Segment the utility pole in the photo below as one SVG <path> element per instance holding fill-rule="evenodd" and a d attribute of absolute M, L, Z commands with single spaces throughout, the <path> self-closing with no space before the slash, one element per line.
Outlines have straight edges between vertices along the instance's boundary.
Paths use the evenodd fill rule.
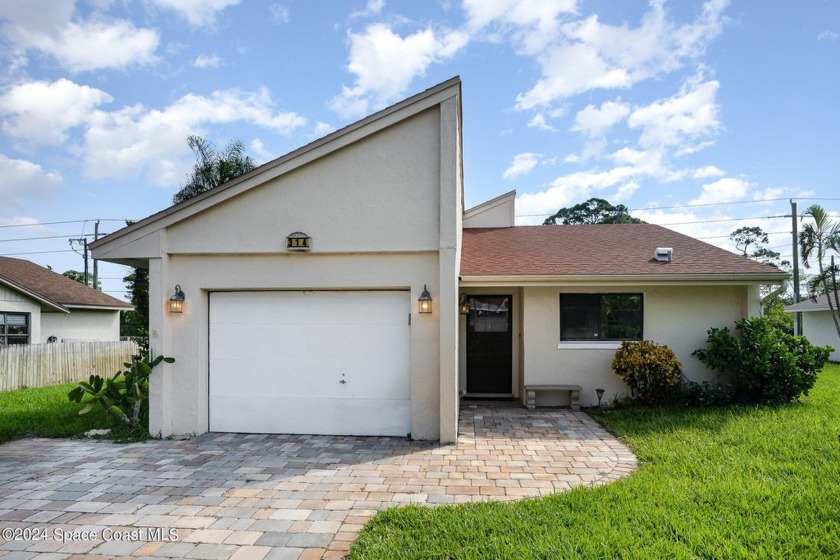
<path fill-rule="evenodd" d="M 800 287 L 799 276 L 799 258 L 798 235 L 798 220 L 797 203 L 790 198 L 792 223 L 792 248 L 793 270 L 793 298 L 794 304 L 799 302 Z M 801 332 L 801 314 L 798 312 L 794 312 L 794 335 L 799 335 Z"/>
<path fill-rule="evenodd" d="M 93 283 L 92 287 L 95 289 L 98 289 L 98 260 L 94 258 L 93 263 Z M 95 223 L 94 240 L 98 240 L 99 236 L 99 227 L 100 223 L 98 219 Z"/>

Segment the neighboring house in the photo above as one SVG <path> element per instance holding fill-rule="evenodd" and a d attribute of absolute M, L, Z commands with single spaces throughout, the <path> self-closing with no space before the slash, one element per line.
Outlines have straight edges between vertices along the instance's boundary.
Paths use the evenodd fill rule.
<path fill-rule="evenodd" d="M 704 345 L 707 330 L 759 312 L 759 285 L 782 283 L 784 273 L 657 226 L 560 226 L 514 227 L 514 192 L 467 211 L 463 209 L 461 82 L 456 77 L 266 164 L 215 189 L 128 226 L 91 244 L 95 258 L 150 268 L 150 341 L 153 352 L 177 358 L 152 376 L 150 430 L 163 436 L 218 431 L 406 436 L 455 441 L 461 396 L 522 397 L 525 383 L 579 384 L 583 406 L 596 404 L 595 388 L 605 388 L 609 395 L 627 390 L 611 371 L 610 361 L 620 338 L 645 338 L 672 345 L 692 379 L 709 377 L 690 352 Z M 181 312 L 168 312 L 178 285 L 185 295 Z M 674 249 L 671 262 L 656 261 L 654 251 L 665 246 Z M 561 402 L 565 396 L 548 394 L 542 402 Z"/>
<path fill-rule="evenodd" d="M 131 304 L 112 297 L 29 261 L 0 256 L 0 347 L 10 344 L 28 344 L 69 341 L 119 341 L 119 312 L 132 309 Z"/>
<path fill-rule="evenodd" d="M 837 332 L 828 303 L 827 294 L 823 294 L 813 299 L 807 299 L 785 308 L 786 312 L 798 312 L 802 314 L 802 334 L 806 336 L 811 343 L 818 346 L 830 346 L 834 349 L 829 356 L 831 361 L 840 361 L 840 337 Z M 832 296 L 832 305 L 836 300 Z"/>

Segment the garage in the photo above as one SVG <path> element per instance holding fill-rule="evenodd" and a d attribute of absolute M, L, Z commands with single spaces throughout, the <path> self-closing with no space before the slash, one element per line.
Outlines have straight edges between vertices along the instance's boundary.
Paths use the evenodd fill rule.
<path fill-rule="evenodd" d="M 219 432 L 405 436 L 410 433 L 410 300 L 408 291 L 266 291 L 262 292 L 211 292 L 209 300 L 209 430 Z"/>

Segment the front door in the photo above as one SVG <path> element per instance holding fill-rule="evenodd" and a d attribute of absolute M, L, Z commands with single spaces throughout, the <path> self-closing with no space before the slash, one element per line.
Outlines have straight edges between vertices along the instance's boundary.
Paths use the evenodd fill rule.
<path fill-rule="evenodd" d="M 512 391 L 512 344 L 511 295 L 469 296 L 469 312 L 467 322 L 467 394 L 477 394 L 511 395 Z"/>

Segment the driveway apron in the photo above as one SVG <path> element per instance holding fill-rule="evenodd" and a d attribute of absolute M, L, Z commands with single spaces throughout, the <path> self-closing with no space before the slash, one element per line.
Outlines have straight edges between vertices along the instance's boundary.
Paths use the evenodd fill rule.
<path fill-rule="evenodd" d="M 433 505 L 483 501 L 506 501 L 540 496 L 578 486 L 595 486 L 619 479 L 635 470 L 636 459 L 630 450 L 584 413 L 560 409 L 529 410 L 511 405 L 463 403 L 461 408 L 458 445 L 413 441 L 404 438 L 286 435 L 207 434 L 182 440 L 170 439 L 124 445 L 92 440 L 25 439 L 0 445 L 0 558 L 104 558 L 289 559 L 343 558 L 364 523 L 380 510 L 408 503 Z"/>

